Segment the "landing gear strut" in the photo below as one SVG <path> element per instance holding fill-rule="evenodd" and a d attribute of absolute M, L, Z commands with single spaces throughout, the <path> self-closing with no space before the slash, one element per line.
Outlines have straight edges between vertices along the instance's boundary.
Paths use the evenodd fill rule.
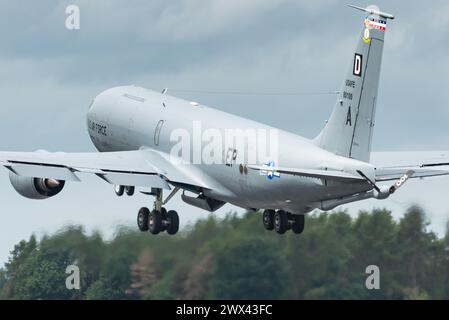
<path fill-rule="evenodd" d="M 305 221 L 305 216 L 302 214 L 292 214 L 283 210 L 276 210 L 278 211 L 270 210 L 265 210 L 262 217 L 263 219 L 263 224 L 266 230 L 270 231 L 275 230 L 279 234 L 284 234 L 287 230 L 291 229 L 293 233 L 298 234 L 302 233 L 304 229 Z"/>

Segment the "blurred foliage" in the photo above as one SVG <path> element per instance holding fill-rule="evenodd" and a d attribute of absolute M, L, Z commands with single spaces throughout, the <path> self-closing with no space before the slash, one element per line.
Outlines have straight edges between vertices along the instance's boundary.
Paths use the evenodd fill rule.
<path fill-rule="evenodd" d="M 394 220 L 390 211 L 376 208 L 370 212 L 361 212 L 355 219 L 343 211 L 310 214 L 306 218 L 306 230 L 299 236 L 290 232 L 281 235 L 263 230 L 260 213 L 248 213 L 241 217 L 229 213 L 223 220 L 212 215 L 189 226 L 175 236 L 161 235 L 155 236 L 120 227 L 112 240 L 106 242 L 97 231 L 88 236 L 80 226 L 68 227 L 53 235 L 44 237 L 38 241 L 33 235 L 29 240 L 18 243 L 11 252 L 9 260 L 0 271 L 0 299 L 7 299 L 449 299 L 449 233 L 443 239 L 426 230 L 427 223 L 424 211 L 416 205 L 408 209 L 399 221 Z M 65 286 L 65 269 L 71 263 L 80 267 L 81 290 L 68 290 Z M 367 265 L 377 265 L 380 269 L 380 290 L 368 290 L 365 286 Z"/>

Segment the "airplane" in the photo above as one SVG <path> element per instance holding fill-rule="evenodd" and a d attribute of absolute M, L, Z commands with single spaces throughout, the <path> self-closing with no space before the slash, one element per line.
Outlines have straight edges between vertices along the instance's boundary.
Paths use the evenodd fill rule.
<path fill-rule="evenodd" d="M 45 199 L 55 196 L 63 190 L 66 181 L 81 181 L 80 174 L 92 174 L 112 185 L 117 196 L 132 196 L 137 188 L 143 188 L 141 192 L 154 198 L 152 209 L 143 206 L 137 213 L 137 226 L 140 231 L 155 234 L 165 232 L 173 236 L 180 229 L 178 212 L 164 208 L 177 192 L 182 191 L 181 198 L 187 204 L 212 212 L 227 203 L 250 210 L 260 210 L 263 226 L 268 230 L 283 234 L 289 230 L 296 234 L 303 233 L 306 214 L 316 209 L 327 211 L 341 205 L 372 198 L 381 200 L 389 197 L 409 179 L 447 175 L 449 162 L 422 163 L 411 166 L 378 167 L 370 163 L 370 157 L 382 56 L 387 21 L 395 19 L 393 15 L 381 11 L 376 7 L 365 8 L 349 5 L 366 14 L 355 51 L 351 55 L 350 64 L 332 113 L 321 132 L 313 139 L 307 139 L 292 133 L 169 95 L 167 89 L 157 92 L 133 85 L 111 88 L 97 95 L 87 110 L 87 126 L 89 135 L 98 152 L 86 153 L 48 152 L 44 150 L 33 152 L 0 152 L 0 164 L 8 170 L 11 184 L 20 195 L 32 199 Z M 276 152 L 270 153 L 274 158 L 246 156 L 246 151 L 255 151 L 255 141 L 246 137 L 243 143 L 216 143 L 209 151 L 209 155 L 222 161 L 202 161 L 197 155 L 208 154 L 204 149 L 208 142 L 196 137 L 198 123 L 209 133 L 209 141 L 218 136 L 217 141 L 227 134 L 227 129 L 271 133 L 268 143 Z M 188 136 L 186 144 L 179 136 Z M 163 190 L 171 192 L 164 198 Z"/>

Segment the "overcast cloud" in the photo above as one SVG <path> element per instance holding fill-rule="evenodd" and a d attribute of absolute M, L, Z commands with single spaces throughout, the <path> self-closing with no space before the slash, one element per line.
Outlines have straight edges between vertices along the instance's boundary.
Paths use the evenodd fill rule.
<path fill-rule="evenodd" d="M 86 129 L 85 114 L 92 98 L 104 89 L 121 84 L 134 84 L 157 90 L 164 88 L 230 91 L 310 92 L 339 90 L 364 19 L 360 12 L 345 7 L 340 1 L 256 0 L 177 0 L 173 1 L 151 0 L 120 1 L 116 0 L 88 0 L 76 1 L 32 0 L 12 1 L 0 0 L 0 87 L 2 116 L 0 122 L 1 150 L 93 151 Z M 428 1 L 376 1 L 381 9 L 395 14 L 397 19 L 388 23 L 373 145 L 375 151 L 449 150 L 449 3 L 444 0 Z M 116 198 L 110 186 L 88 177 L 86 184 L 69 184 L 61 195 L 47 201 L 37 202 L 20 198 L 10 186 L 5 170 L 0 173 L 1 208 L 0 239 L 0 263 L 5 260 L 14 243 L 34 232 L 53 231 L 69 222 L 81 223 L 91 230 L 98 227 L 109 236 L 117 223 L 133 224 L 139 206 L 149 206 L 151 199 L 141 195 L 131 198 Z M 312 138 L 318 133 L 331 111 L 335 100 L 334 95 L 292 96 L 241 96 L 170 93 Z M 449 178 L 439 178 L 432 180 L 411 182 L 391 202 L 372 201 L 346 206 L 350 212 L 375 206 L 396 207 L 398 218 L 409 203 L 418 202 L 428 209 L 434 231 L 443 232 L 449 211 L 444 203 Z M 79 5 L 81 12 L 81 29 L 76 31 L 65 30 L 65 7 L 70 4 Z M 178 198 L 172 205 L 182 216 L 182 222 L 191 221 L 208 213 L 183 205 Z M 353 0 L 354 4 L 365 6 L 373 3 Z M 412 161 L 413 155 L 407 154 L 401 158 Z M 379 161 L 389 160 L 388 156 L 380 155 Z M 218 214 L 235 208 L 228 206 Z"/>

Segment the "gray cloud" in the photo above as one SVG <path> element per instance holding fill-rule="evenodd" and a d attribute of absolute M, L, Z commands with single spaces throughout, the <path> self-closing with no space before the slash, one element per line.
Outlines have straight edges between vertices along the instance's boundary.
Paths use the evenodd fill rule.
<path fill-rule="evenodd" d="M 39 6 L 29 1 L 31 10 L 22 10 L 22 5 L 11 3 L 1 3 L 2 14 L 6 17 L 0 23 L 0 35 L 4 41 L 0 55 L 1 77 L 0 82 L 4 87 L 13 86 L 12 79 L 16 79 L 22 88 L 24 79 L 29 82 L 29 87 L 46 81 L 66 87 L 68 93 L 74 86 L 94 95 L 90 88 L 103 89 L 113 85 L 133 83 L 160 90 L 164 87 L 201 89 L 257 91 L 313 91 L 338 89 L 343 78 L 356 37 L 361 27 L 362 15 L 334 1 L 186 1 L 134 1 L 133 5 L 117 0 L 113 1 L 72 1 L 80 6 L 82 27 L 78 33 L 64 29 L 65 7 L 69 2 L 40 1 Z M 405 3 L 380 1 L 379 6 L 398 15 L 389 26 L 386 42 L 374 147 L 379 150 L 449 148 L 447 138 L 449 63 L 446 58 L 449 23 L 446 13 L 449 5 L 444 1 L 435 1 L 430 5 L 415 1 Z M 310 137 L 315 135 L 332 109 L 335 97 L 306 96 L 296 97 L 247 97 L 188 95 L 183 96 L 286 129 Z M 92 96 L 78 95 L 79 105 L 87 105 Z M 400 126 L 392 140 L 388 129 Z M 54 90 L 53 97 L 62 93 Z M 256 105 L 259 112 L 253 113 Z M 34 118 L 42 117 L 40 112 Z M 405 120 L 409 128 L 403 126 Z"/>

